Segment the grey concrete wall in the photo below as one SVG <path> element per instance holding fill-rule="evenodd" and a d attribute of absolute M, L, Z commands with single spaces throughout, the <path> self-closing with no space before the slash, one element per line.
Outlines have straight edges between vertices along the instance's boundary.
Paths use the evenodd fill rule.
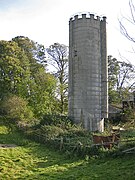
<path fill-rule="evenodd" d="M 101 34 L 101 92 L 102 92 L 101 96 L 102 112 L 101 111 L 102 115 L 102 118 L 108 118 L 108 68 L 107 53 L 107 49 L 106 44 L 107 46 L 106 39 L 106 19 L 107 18 L 103 17 L 103 21 L 99 24 L 101 24 L 100 28 Z"/>
<path fill-rule="evenodd" d="M 87 17 L 86 14 L 82 14 L 81 18 L 77 15 L 70 19 L 69 24 L 69 116 L 73 119 L 75 123 L 82 123 L 85 128 L 91 131 L 104 131 L 104 123 L 103 118 L 107 116 L 108 101 L 107 96 L 107 69 L 106 46 L 106 22 L 105 18 L 102 19 L 98 17 L 95 18 L 93 14 Z"/>

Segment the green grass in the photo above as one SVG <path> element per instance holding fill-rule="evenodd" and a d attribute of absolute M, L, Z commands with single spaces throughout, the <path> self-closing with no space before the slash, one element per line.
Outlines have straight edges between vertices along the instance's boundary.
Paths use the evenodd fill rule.
<path fill-rule="evenodd" d="M 135 154 L 119 156 L 115 157 L 108 157 L 97 159 L 94 157 L 82 159 L 77 158 L 69 159 L 66 154 L 61 154 L 54 149 L 50 149 L 40 144 L 31 141 L 27 139 L 20 134 L 16 132 L 16 133 L 9 134 L 5 126 L 0 126 L 0 144 L 5 143 L 14 144 L 19 145 L 15 148 L 0 148 L 0 180 L 12 180 L 16 179 L 37 180 L 35 179 L 42 180 L 97 180 L 121 180 L 125 179 L 130 180 L 135 180 Z"/>

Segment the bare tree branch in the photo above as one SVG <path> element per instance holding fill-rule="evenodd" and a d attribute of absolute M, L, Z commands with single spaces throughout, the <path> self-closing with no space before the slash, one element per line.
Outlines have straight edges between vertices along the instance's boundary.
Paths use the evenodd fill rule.
<path fill-rule="evenodd" d="M 135 37 L 132 36 L 129 32 L 125 26 L 125 22 L 127 22 L 135 26 L 135 7 L 132 1 L 133 0 L 129 0 L 129 4 L 131 19 L 129 16 L 128 18 L 123 16 L 122 17 L 121 21 L 120 19 L 118 19 L 120 26 L 120 32 L 129 40 L 134 43 L 135 43 Z"/>
<path fill-rule="evenodd" d="M 130 10 L 133 22 L 135 23 L 135 16 L 134 15 L 135 11 L 135 7 L 132 1 L 133 0 L 130 0 L 129 3 Z"/>

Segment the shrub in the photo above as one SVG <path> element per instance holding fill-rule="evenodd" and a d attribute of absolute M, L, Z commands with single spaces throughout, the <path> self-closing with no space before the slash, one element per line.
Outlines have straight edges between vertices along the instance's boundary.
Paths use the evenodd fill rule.
<path fill-rule="evenodd" d="M 34 115 L 32 111 L 28 105 L 28 102 L 22 98 L 14 95 L 12 96 L 10 96 L 4 99 L 1 105 L 1 107 L 3 114 L 2 114 L 6 119 L 7 121 L 8 119 L 8 123 L 15 124 L 17 125 L 19 121 L 20 122 L 26 124 L 31 123 L 34 119 Z"/>
<path fill-rule="evenodd" d="M 65 126 L 69 125 L 69 127 L 72 123 L 73 124 L 70 119 L 66 116 L 57 114 L 45 114 L 40 122 L 41 125 L 58 125 L 58 124 L 65 127 Z"/>
<path fill-rule="evenodd" d="M 63 131 L 62 135 L 65 137 L 65 136 L 72 137 L 81 136 L 85 136 L 86 134 L 86 130 L 83 129 L 81 125 L 77 125 L 73 124 L 73 122 L 66 116 L 58 115 L 54 114 L 52 115 L 48 114 L 50 115 L 44 115 L 44 116 L 37 128 L 41 128 L 42 130 L 42 127 L 52 127 L 52 131 L 55 131 L 55 127 L 58 131 L 58 129 Z M 46 132 L 45 132 L 43 133 L 48 133 Z"/>
<path fill-rule="evenodd" d="M 126 109 L 125 109 L 123 113 L 123 119 L 122 117 L 123 122 L 133 121 L 131 120 L 135 119 L 135 110 L 130 107 Z"/>
<path fill-rule="evenodd" d="M 45 136 L 44 137 L 47 139 L 45 140 L 50 140 L 55 138 L 63 134 L 64 132 L 64 130 L 59 127 L 58 127 L 54 125 L 49 126 L 51 125 L 45 125 L 40 127 L 42 128 L 39 130 L 41 130 L 41 134 Z"/>

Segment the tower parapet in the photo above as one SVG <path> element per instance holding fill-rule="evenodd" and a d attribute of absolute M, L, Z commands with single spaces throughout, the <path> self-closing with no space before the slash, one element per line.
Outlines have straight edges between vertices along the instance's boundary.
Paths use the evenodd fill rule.
<path fill-rule="evenodd" d="M 88 19 L 92 20 L 105 21 L 106 23 L 106 17 L 104 16 L 100 16 L 90 13 L 80 13 L 82 14 L 79 13 L 74 15 L 73 14 L 70 18 L 70 21 L 72 21 L 80 19 Z"/>

